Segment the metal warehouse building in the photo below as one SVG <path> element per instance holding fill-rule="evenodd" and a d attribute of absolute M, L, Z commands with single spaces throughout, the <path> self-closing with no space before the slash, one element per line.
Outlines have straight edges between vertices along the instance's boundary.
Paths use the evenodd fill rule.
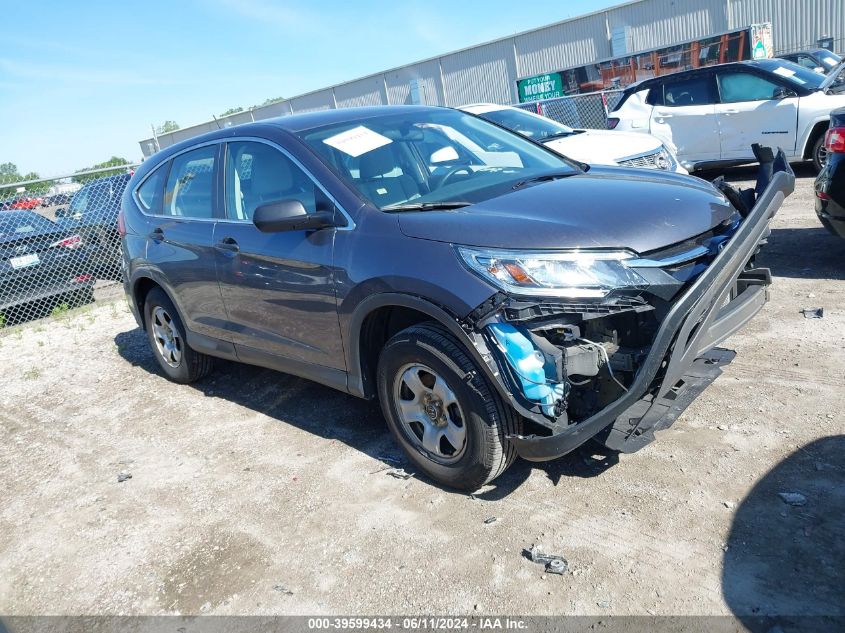
<path fill-rule="evenodd" d="M 518 99 L 517 80 L 529 77 L 710 37 L 768 22 L 772 24 L 772 42 L 776 54 L 815 46 L 821 38 L 832 38 L 834 50 L 845 50 L 845 0 L 637 0 L 614 7 L 392 69 L 290 98 L 284 101 L 140 141 L 144 156 L 180 141 L 221 127 L 295 113 L 334 108 L 374 105 L 422 103 L 432 105 L 456 106 L 476 102 L 516 103 Z"/>

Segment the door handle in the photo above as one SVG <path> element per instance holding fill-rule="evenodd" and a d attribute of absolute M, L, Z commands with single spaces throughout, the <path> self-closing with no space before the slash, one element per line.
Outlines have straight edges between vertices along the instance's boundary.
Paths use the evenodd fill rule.
<path fill-rule="evenodd" d="M 661 121 L 665 119 L 669 119 L 673 118 L 673 114 L 666 114 L 658 113 L 655 117 Z"/>
<path fill-rule="evenodd" d="M 214 245 L 216 249 L 225 253 L 234 254 L 239 253 L 239 246 L 237 242 L 234 238 L 230 237 L 226 237 Z"/>
<path fill-rule="evenodd" d="M 727 109 L 722 111 L 722 113 L 726 115 L 739 114 L 739 110 L 735 109 Z"/>
<path fill-rule="evenodd" d="M 161 227 L 157 227 L 148 234 L 148 238 L 153 241 L 159 242 L 164 240 L 164 233 Z"/>

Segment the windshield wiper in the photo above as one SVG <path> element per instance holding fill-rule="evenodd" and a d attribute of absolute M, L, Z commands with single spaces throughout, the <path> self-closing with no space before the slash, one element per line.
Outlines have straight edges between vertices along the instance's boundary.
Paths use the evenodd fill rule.
<path fill-rule="evenodd" d="M 539 139 L 540 142 L 544 142 L 549 140 L 553 140 L 577 135 L 585 132 L 585 130 L 573 130 L 567 131 L 563 131 L 550 134 L 543 137 Z"/>
<path fill-rule="evenodd" d="M 473 204 L 469 202 L 453 201 L 445 201 L 443 202 L 430 202 L 408 203 L 403 203 L 391 205 L 382 208 L 382 211 L 416 211 L 439 210 L 459 209 Z"/>
<path fill-rule="evenodd" d="M 574 175 L 581 173 L 584 173 L 574 170 L 563 172 L 558 172 L 542 174 L 537 176 L 516 182 L 512 187 L 513 190 L 519 189 L 527 184 L 539 182 L 549 181 Z"/>

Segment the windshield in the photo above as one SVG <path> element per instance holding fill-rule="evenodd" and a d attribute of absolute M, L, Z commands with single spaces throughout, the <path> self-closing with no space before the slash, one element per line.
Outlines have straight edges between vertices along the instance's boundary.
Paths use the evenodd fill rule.
<path fill-rule="evenodd" d="M 505 108 L 477 114 L 481 117 L 498 124 L 520 134 L 537 141 L 569 135 L 573 133 L 573 129 L 552 120 L 518 109 Z"/>
<path fill-rule="evenodd" d="M 411 109 L 406 113 L 385 115 L 340 123 L 303 131 L 298 134 L 345 182 L 380 209 L 409 204 L 431 208 L 438 203 L 476 203 L 505 193 L 517 183 L 554 172 L 563 175 L 580 173 L 580 168 L 563 158 L 508 131 L 460 111 L 444 109 L 419 110 Z"/>
<path fill-rule="evenodd" d="M 789 61 L 780 59 L 774 59 L 758 62 L 760 67 L 767 71 L 780 76 L 788 82 L 796 86 L 811 90 L 819 89 L 824 81 L 826 77 L 807 68 Z"/>
<path fill-rule="evenodd" d="M 817 56 L 820 61 L 825 68 L 829 71 L 842 61 L 842 58 L 834 53 L 825 51 L 820 51 Z"/>

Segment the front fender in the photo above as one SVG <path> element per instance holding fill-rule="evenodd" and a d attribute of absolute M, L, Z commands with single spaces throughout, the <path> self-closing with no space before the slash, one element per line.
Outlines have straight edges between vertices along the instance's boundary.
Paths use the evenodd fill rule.
<path fill-rule="evenodd" d="M 488 379 L 506 401 L 512 401 L 512 396 L 504 386 L 495 361 L 482 338 L 464 326 L 458 317 L 425 298 L 391 291 L 372 295 L 360 302 L 351 313 L 348 324 L 343 334 L 348 375 L 348 392 L 361 397 L 367 397 L 368 392 L 365 386 L 360 353 L 360 338 L 363 324 L 367 316 L 382 307 L 400 307 L 409 308 L 425 314 L 445 327 L 459 341 Z"/>

